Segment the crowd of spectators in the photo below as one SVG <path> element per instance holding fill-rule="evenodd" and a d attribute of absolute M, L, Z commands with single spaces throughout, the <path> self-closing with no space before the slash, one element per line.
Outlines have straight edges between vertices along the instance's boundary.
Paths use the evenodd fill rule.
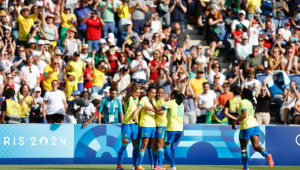
<path fill-rule="evenodd" d="M 237 119 L 236 105 L 240 100 L 241 88 L 251 89 L 256 99 L 256 118 L 260 124 L 269 124 L 271 119 L 271 106 L 276 105 L 281 111 L 277 113 L 281 123 L 291 123 L 300 124 L 300 102 L 298 88 L 300 81 L 299 75 L 300 63 L 300 0 L 264 0 L 233 1 L 215 0 L 69 0 L 1 0 L 0 13 L 0 56 L 0 94 L 1 116 L 0 123 L 28 123 L 78 123 L 86 125 L 90 123 L 120 123 L 124 115 L 123 98 L 129 93 L 132 86 L 136 84 L 141 90 L 140 97 L 145 96 L 147 87 L 152 83 L 164 88 L 164 101 L 169 100 L 171 91 L 178 90 L 185 95 L 184 103 L 185 109 L 184 124 L 206 123 L 208 113 L 218 107 L 224 109 L 224 116 L 229 119 L 229 123 Z M 209 47 L 203 47 L 201 42 L 197 45 L 191 45 L 186 28 L 187 22 L 196 26 L 198 34 L 202 36 Z M 228 57 L 223 55 L 222 51 L 228 53 Z M 295 77 L 295 80 L 290 79 L 291 75 Z"/>

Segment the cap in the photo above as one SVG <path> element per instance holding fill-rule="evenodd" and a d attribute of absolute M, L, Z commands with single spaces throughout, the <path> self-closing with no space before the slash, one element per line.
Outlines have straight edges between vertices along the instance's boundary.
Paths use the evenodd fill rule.
<path fill-rule="evenodd" d="M 243 34 L 242 39 L 248 39 L 248 35 L 247 34 Z"/>
<path fill-rule="evenodd" d="M 55 55 L 62 55 L 61 50 L 60 49 L 56 49 L 55 51 Z"/>
<path fill-rule="evenodd" d="M 93 62 L 92 61 L 92 58 L 90 57 L 91 58 L 86 58 L 85 61 L 89 63 Z"/>
<path fill-rule="evenodd" d="M 177 38 L 177 35 L 175 33 L 171 33 L 170 36 L 170 38 Z"/>
<path fill-rule="evenodd" d="M 64 9 L 71 9 L 71 6 L 69 4 L 65 4 L 64 7 Z"/>
<path fill-rule="evenodd" d="M 80 56 L 80 54 L 77 50 L 76 53 L 75 51 L 73 55 L 76 56 Z"/>
<path fill-rule="evenodd" d="M 55 18 L 53 14 L 48 14 L 46 18 L 48 17 Z"/>
<path fill-rule="evenodd" d="M 145 32 L 141 30 L 139 31 L 139 35 L 145 34 Z"/>
<path fill-rule="evenodd" d="M 69 29 L 73 32 L 76 32 L 77 34 L 77 29 L 74 27 L 73 27 Z"/>
<path fill-rule="evenodd" d="M 145 27 L 150 27 L 150 24 L 149 23 L 145 23 L 144 26 Z"/>
<path fill-rule="evenodd" d="M 290 27 L 291 24 L 288 20 L 285 24 L 285 25 L 289 25 Z"/>
<path fill-rule="evenodd" d="M 234 60 L 232 63 L 232 65 L 239 65 L 239 63 L 240 65 L 239 60 Z"/>
<path fill-rule="evenodd" d="M 106 44 L 106 40 L 104 39 L 100 39 L 99 44 Z"/>
<path fill-rule="evenodd" d="M 198 69 L 197 67 L 197 72 L 200 73 L 204 73 L 204 70 L 203 69 L 199 67 Z"/>
<path fill-rule="evenodd" d="M 240 14 L 246 15 L 246 12 L 243 10 L 241 10 L 237 13 Z"/>
<path fill-rule="evenodd" d="M 109 91 L 111 87 L 109 86 L 108 86 L 102 91 L 106 92 L 110 92 Z"/>
<path fill-rule="evenodd" d="M 121 67 L 122 70 L 127 71 L 128 71 L 128 67 L 125 65 Z"/>
<path fill-rule="evenodd" d="M 92 13 L 92 15 L 98 15 L 97 11 L 94 10 Z"/>
<path fill-rule="evenodd" d="M 30 44 L 36 43 L 36 40 L 34 38 L 30 38 L 32 39 L 29 39 L 27 43 Z"/>
<path fill-rule="evenodd" d="M 18 68 L 15 66 L 11 66 L 11 68 L 10 66 L 11 70 L 16 70 Z"/>
<path fill-rule="evenodd" d="M 273 14 L 272 13 L 268 13 L 267 16 L 268 17 L 273 17 Z"/>
<path fill-rule="evenodd" d="M 5 11 L 3 10 L 0 11 L 0 16 L 6 16 L 7 15 Z"/>
<path fill-rule="evenodd" d="M 45 43 L 45 41 L 43 40 L 39 40 L 38 43 L 38 45 L 44 45 Z"/>
<path fill-rule="evenodd" d="M 218 4 L 218 1 L 216 0 L 211 0 L 211 4 Z"/>
<path fill-rule="evenodd" d="M 44 40 L 45 44 L 49 44 L 48 45 L 50 44 L 50 41 L 48 40 Z"/>
<path fill-rule="evenodd" d="M 243 25 L 242 24 L 238 24 L 237 23 L 236 28 L 243 28 Z"/>
<path fill-rule="evenodd" d="M 12 6 L 11 5 L 8 9 L 9 13 L 13 12 L 14 11 L 14 7 Z"/>
<path fill-rule="evenodd" d="M 27 9 L 29 10 L 29 7 L 28 6 L 24 6 L 23 5 L 22 10 Z"/>
<path fill-rule="evenodd" d="M 217 6 L 219 5 L 213 4 L 211 5 L 211 9 L 215 9 L 219 10 L 221 9 Z"/>
<path fill-rule="evenodd" d="M 36 92 L 41 92 L 41 88 L 39 87 L 35 87 L 34 90 Z"/>
<path fill-rule="evenodd" d="M 126 23 L 126 25 L 133 25 L 132 21 L 128 20 Z"/>
<path fill-rule="evenodd" d="M 85 48 L 83 47 L 88 48 L 88 44 L 83 44 L 82 47 Z"/>
<path fill-rule="evenodd" d="M 300 26 L 298 25 L 293 28 L 295 29 L 300 29 Z"/>
<path fill-rule="evenodd" d="M 76 95 L 80 95 L 80 91 L 78 90 L 74 90 L 72 94 L 71 93 L 72 96 Z"/>
<path fill-rule="evenodd" d="M 95 99 L 101 100 L 101 99 L 103 96 L 96 93 L 92 93 L 90 96 L 90 101 L 94 100 Z"/>
<path fill-rule="evenodd" d="M 67 75 L 70 75 L 76 77 L 76 73 L 74 72 L 67 72 Z"/>
<path fill-rule="evenodd" d="M 115 37 L 113 33 L 109 33 L 107 37 L 107 41 L 110 42 L 114 42 L 115 41 Z"/>

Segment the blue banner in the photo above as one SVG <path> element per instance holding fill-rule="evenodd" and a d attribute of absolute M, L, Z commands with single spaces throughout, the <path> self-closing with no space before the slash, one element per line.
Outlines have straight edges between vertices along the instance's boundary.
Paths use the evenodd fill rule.
<path fill-rule="evenodd" d="M 90 125 L 84 128 L 80 125 L 69 125 L 65 124 L 61 125 L 53 124 L 54 125 L 40 124 L 22 124 L 18 125 L 1 125 L 0 164 L 116 164 L 118 152 L 121 146 L 121 125 Z M 220 165 L 241 165 L 240 155 L 239 130 L 232 130 L 230 125 L 185 125 L 182 138 L 176 145 L 175 162 L 178 164 L 197 164 Z M 294 126 L 260 126 L 260 145 L 272 154 L 276 165 L 300 165 L 300 161 L 291 158 L 296 158 L 300 156 L 300 127 Z M 267 165 L 266 159 L 259 153 L 254 151 L 249 140 L 249 144 L 247 148 L 249 159 L 251 165 Z M 133 148 L 130 142 L 125 153 L 124 151 L 124 164 L 132 164 L 132 152 Z M 145 154 L 144 164 L 149 164 L 147 150 Z"/>

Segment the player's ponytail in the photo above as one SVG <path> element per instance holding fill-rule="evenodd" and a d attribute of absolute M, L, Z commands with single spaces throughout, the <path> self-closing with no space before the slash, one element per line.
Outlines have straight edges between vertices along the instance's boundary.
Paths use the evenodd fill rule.
<path fill-rule="evenodd" d="M 174 95 L 175 100 L 176 98 L 176 103 L 179 105 L 181 105 L 184 99 L 184 95 L 178 91 L 177 90 L 173 90 L 171 94 L 172 95 Z"/>
<path fill-rule="evenodd" d="M 250 100 L 252 104 L 254 109 L 256 108 L 256 104 L 254 98 L 252 90 L 244 88 L 242 92 L 243 99 L 244 98 Z"/>

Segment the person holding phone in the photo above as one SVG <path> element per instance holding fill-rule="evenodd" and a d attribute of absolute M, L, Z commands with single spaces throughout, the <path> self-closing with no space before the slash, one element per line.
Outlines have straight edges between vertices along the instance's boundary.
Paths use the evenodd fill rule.
<path fill-rule="evenodd" d="M 67 31 L 71 28 L 75 26 L 76 28 L 77 24 L 77 20 L 76 15 L 71 13 L 71 6 L 67 4 L 63 3 L 61 3 L 61 8 L 60 6 L 61 12 L 61 25 L 60 38 L 61 44 L 65 45 L 63 46 L 67 45 L 63 43 L 64 41 L 67 37 Z M 64 2 L 65 2 L 65 0 L 61 0 Z"/>

